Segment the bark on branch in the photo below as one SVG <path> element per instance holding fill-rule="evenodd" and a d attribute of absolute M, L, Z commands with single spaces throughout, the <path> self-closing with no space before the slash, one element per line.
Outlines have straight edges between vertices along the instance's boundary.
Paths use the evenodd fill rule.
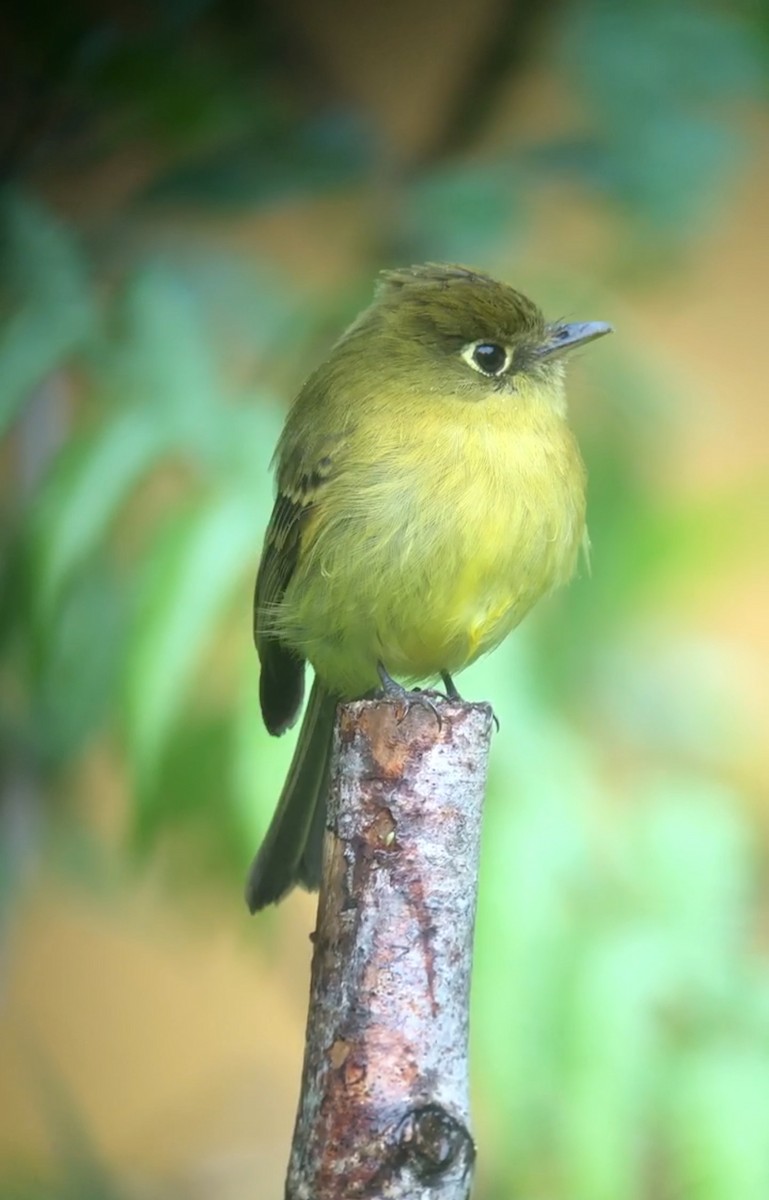
<path fill-rule="evenodd" d="M 387 701 L 360 701 L 340 708 L 337 720 L 323 872 L 316 929 L 303 1079 L 286 1186 L 286 1200 L 465 1200 L 469 1194 L 475 1150 L 469 1127 L 467 1043 L 469 996 L 481 819 L 492 718 L 489 706 L 437 701 L 440 722 L 429 709 Z"/>

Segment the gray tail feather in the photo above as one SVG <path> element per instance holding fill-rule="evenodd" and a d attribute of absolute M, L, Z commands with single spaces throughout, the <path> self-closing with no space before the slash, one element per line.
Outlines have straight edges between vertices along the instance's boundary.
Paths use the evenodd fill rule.
<path fill-rule="evenodd" d="M 252 913 L 280 900 L 297 883 L 311 891 L 319 888 L 322 865 L 322 852 L 333 730 L 337 701 L 315 678 L 289 771 L 272 821 L 249 871 L 245 894 L 248 907 Z"/>

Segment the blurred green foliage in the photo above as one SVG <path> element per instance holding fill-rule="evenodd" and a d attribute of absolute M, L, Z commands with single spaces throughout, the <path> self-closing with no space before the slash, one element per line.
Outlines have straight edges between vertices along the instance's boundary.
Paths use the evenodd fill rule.
<path fill-rule="evenodd" d="M 527 238 L 538 190 L 556 174 L 617 213 L 618 242 L 586 289 L 599 317 L 601 275 L 682 257 L 693 230 L 716 212 L 747 143 L 737 134 L 732 108 L 765 92 L 767 44 L 758 7 L 573 0 L 552 12 L 551 60 L 583 105 L 574 135 L 481 157 L 465 148 L 430 156 L 387 180 L 389 204 L 370 209 L 383 169 L 381 138 L 368 115 L 308 93 L 279 23 L 258 29 L 239 4 L 148 5 L 134 26 L 106 7 L 101 23 L 75 6 L 44 27 L 33 3 L 20 27 L 19 87 L 56 62 L 44 101 L 44 127 L 21 116 L 10 133 L 0 214 L 0 427 L 3 463 L 0 604 L 0 902 L 7 913 L 28 861 L 77 824 L 68 797 L 81 756 L 99 739 L 126 768 L 133 796 L 125 847 L 151 854 L 170 831 L 184 830 L 185 869 L 202 877 L 216 865 L 233 891 L 271 813 L 290 746 L 267 738 L 258 716 L 256 662 L 250 646 L 250 590 L 271 498 L 268 464 L 290 392 L 332 331 L 357 309 L 374 269 L 390 258 L 467 260 L 494 270 Z M 749 549 L 762 482 L 692 511 L 659 504 L 644 462 L 675 452 L 676 394 L 669 383 L 663 411 L 654 366 L 619 337 L 588 368 L 602 414 L 580 432 L 590 470 L 594 569 L 465 679 L 464 693 L 492 697 L 503 727 L 494 744 L 474 992 L 475 1091 L 491 1144 L 483 1149 L 487 1200 L 637 1200 L 678 1194 L 696 1200 L 764 1200 L 769 1193 L 769 971 L 755 951 L 754 925 L 763 885 L 747 820 L 724 782 L 751 726 L 725 670 L 730 648 L 691 644 L 683 630 L 654 627 L 652 598 L 683 575 L 695 579 Z M 227 205 L 249 214 L 328 189 L 343 191 L 369 213 L 371 257 L 338 293 L 314 297 L 268 262 L 239 260 L 202 236 L 146 234 L 157 214 Z M 129 212 L 98 232 L 58 218 L 36 181 L 41 158 L 50 176 L 71 153 L 88 163 L 138 135 L 163 148 L 155 174 Z M 499 74 L 516 65 L 508 26 L 489 34 Z M 585 282 L 565 276 L 541 286 L 584 303 Z M 461 99 L 479 122 L 478 95 L 495 96 L 477 76 Z M 77 1183 L 2 1195 L 86 1195 Z M 725 512 L 745 532 L 735 545 L 720 535 Z M 608 769 L 613 754 L 631 761 L 630 784 Z"/>

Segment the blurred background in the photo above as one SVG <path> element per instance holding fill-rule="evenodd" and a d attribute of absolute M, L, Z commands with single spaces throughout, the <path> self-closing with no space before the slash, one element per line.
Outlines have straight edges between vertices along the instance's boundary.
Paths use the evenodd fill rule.
<path fill-rule="evenodd" d="M 507 0 L 395 0 L 378 6 L 343 0 L 74 0 L 68 6 L 13 0 L 0 15 L 0 504 L 0 1199 L 279 1198 L 282 1192 L 301 1067 L 314 898 L 299 894 L 255 920 L 242 903 L 244 873 L 276 800 L 294 735 L 273 742 L 260 725 L 250 611 L 252 584 L 272 495 L 268 464 L 284 412 L 303 377 L 369 295 L 380 267 L 429 259 L 460 261 L 492 272 L 534 296 L 552 317 L 611 320 L 617 334 L 571 363 L 571 409 L 589 467 L 593 574 L 546 602 L 498 652 L 461 678 L 463 695 L 492 700 L 502 726 L 492 745 L 471 1024 L 478 1200 L 765 1200 L 769 1193 L 769 894 L 767 890 L 769 661 L 767 291 L 769 272 L 769 10 L 763 0 Z"/>

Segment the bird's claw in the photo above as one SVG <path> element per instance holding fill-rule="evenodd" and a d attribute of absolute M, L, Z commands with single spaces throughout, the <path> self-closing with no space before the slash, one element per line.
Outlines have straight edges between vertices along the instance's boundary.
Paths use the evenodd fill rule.
<path fill-rule="evenodd" d="M 416 689 L 412 691 L 404 687 L 392 678 L 381 663 L 378 663 L 378 672 L 382 688 L 382 692 L 385 697 L 401 702 L 403 709 L 402 715 L 396 717 L 399 725 L 404 721 L 413 707 L 418 706 L 430 711 L 436 720 L 440 732 L 442 728 L 443 720 L 437 706 L 430 698 L 427 692 Z M 444 697 L 438 694 L 442 700 Z"/>
<path fill-rule="evenodd" d="M 413 707 L 420 707 L 432 713 L 436 720 L 439 732 L 442 728 L 443 720 L 438 708 L 425 692 L 416 689 L 411 692 L 404 689 L 405 694 L 401 698 L 404 708 L 402 715 L 398 716 L 396 722 L 399 726 L 405 720 Z M 440 700 L 445 698 L 438 693 Z"/>

